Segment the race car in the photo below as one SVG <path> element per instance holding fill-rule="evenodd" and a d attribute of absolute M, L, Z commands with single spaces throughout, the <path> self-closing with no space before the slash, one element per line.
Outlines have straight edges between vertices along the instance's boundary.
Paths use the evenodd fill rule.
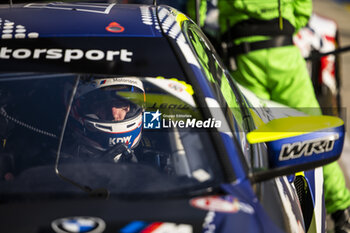
<path fill-rule="evenodd" d="M 120 232 L 124 233 L 149 232 L 325 232 L 325 210 L 323 196 L 322 166 L 339 158 L 344 142 L 344 123 L 340 118 L 329 116 L 306 116 L 302 113 L 273 102 L 263 100 L 237 84 L 223 64 L 210 43 L 198 26 L 184 14 L 166 5 L 117 4 L 105 3 L 68 3 L 56 2 L 1 6 L 0 11 L 1 34 L 0 61 L 0 124 L 1 130 L 0 173 L 0 232 L 91 232 Z"/>

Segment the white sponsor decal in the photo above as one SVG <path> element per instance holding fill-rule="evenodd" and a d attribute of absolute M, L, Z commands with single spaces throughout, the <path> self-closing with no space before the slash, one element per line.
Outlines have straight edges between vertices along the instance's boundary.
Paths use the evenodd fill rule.
<path fill-rule="evenodd" d="M 132 137 L 130 134 L 130 136 L 115 138 L 109 138 L 109 145 L 116 145 L 118 143 L 122 143 L 129 144 L 130 141 Z"/>
<path fill-rule="evenodd" d="M 22 39 L 27 37 L 30 38 L 38 38 L 39 36 L 40 35 L 36 32 L 31 32 L 27 31 L 26 27 L 22 25 L 16 23 L 9 20 L 0 18 L 0 38 L 3 39 L 14 39 L 12 38 L 18 39 Z"/>
<path fill-rule="evenodd" d="M 282 177 L 280 178 L 275 178 L 276 182 L 278 191 L 280 195 L 283 207 L 282 209 L 284 213 L 287 217 L 286 219 L 287 221 L 289 232 L 294 233 L 305 233 L 304 227 L 303 225 L 297 217 L 293 209 L 292 202 L 292 201 L 295 202 L 289 198 L 289 195 L 292 196 L 290 185 L 286 177 Z M 289 189 L 285 189 L 282 183 L 283 181 L 288 188 Z M 287 192 L 288 190 L 289 194 L 288 196 Z"/>
<path fill-rule="evenodd" d="M 31 3 L 24 6 L 26 8 L 42 8 L 60 10 L 72 10 L 84 12 L 94 13 L 105 14 L 109 14 L 115 3 L 109 4 L 110 3 L 103 4 L 105 3 L 84 3 L 76 4 L 60 2 L 55 2 L 53 3 Z"/>
<path fill-rule="evenodd" d="M 200 182 L 204 182 L 210 179 L 211 177 L 209 173 L 203 169 L 198 169 L 192 172 L 193 177 L 199 181 Z"/>
<path fill-rule="evenodd" d="M 151 231 L 154 233 L 191 233 L 193 232 L 193 228 L 191 225 L 185 224 L 179 224 L 164 222 L 166 223 L 163 223 L 158 227 Z"/>
<path fill-rule="evenodd" d="M 205 218 L 203 225 L 204 233 L 214 233 L 216 229 L 216 226 L 214 222 L 215 214 L 215 212 L 213 211 L 209 211 Z"/>
<path fill-rule="evenodd" d="M 157 86 L 166 91 L 185 102 L 187 107 L 188 106 L 195 107 L 196 105 L 191 93 L 188 90 L 190 86 L 190 85 L 187 84 L 187 86 L 179 81 L 174 80 L 170 79 L 148 78 L 146 78 L 147 81 Z M 162 106 L 166 105 L 170 106 L 174 104 L 162 103 Z M 152 107 L 155 108 L 159 108 L 156 106 Z M 157 105 L 156 103 L 153 105 Z M 183 104 L 178 104 L 181 105 Z"/>
<path fill-rule="evenodd" d="M 40 49 L 35 49 L 21 48 L 13 49 L 5 47 L 0 47 L 0 59 L 40 59 L 56 60 L 60 59 L 67 63 L 75 60 L 88 59 L 86 60 L 97 61 L 101 60 L 112 61 L 118 59 L 123 62 L 132 62 L 133 52 L 129 51 L 126 49 L 116 50 L 112 50 L 104 51 L 95 49 L 84 51 L 80 49 L 66 49 L 52 48 L 48 49 L 44 48 Z"/>
<path fill-rule="evenodd" d="M 304 155 L 305 156 L 309 156 L 313 154 L 318 154 L 331 151 L 333 149 L 335 141 L 339 138 L 339 134 L 334 134 L 334 135 L 321 138 L 314 139 L 301 142 L 299 142 L 283 144 L 282 147 L 279 157 L 279 160 L 282 161 L 299 158 L 300 157 Z"/>
<path fill-rule="evenodd" d="M 98 88 L 110 86 L 121 85 L 128 85 L 137 87 L 143 91 L 144 91 L 143 84 L 141 80 L 135 77 L 129 77 L 127 78 L 116 78 L 100 79 L 96 79 L 94 82 L 93 86 L 94 88 Z"/>
<path fill-rule="evenodd" d="M 227 200 L 221 197 L 217 196 L 207 196 L 209 197 L 205 197 L 195 198 L 190 201 L 190 204 L 195 207 L 206 210 L 219 212 L 234 213 L 241 211 L 248 214 L 253 214 L 254 210 L 252 206 L 246 203 L 241 202 L 236 198 L 231 199 L 233 200 Z"/>

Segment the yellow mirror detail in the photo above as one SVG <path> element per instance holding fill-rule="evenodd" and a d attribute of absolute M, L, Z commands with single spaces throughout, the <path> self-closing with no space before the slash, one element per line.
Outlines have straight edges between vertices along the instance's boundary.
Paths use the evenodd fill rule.
<path fill-rule="evenodd" d="M 248 142 L 252 144 L 257 143 L 273 141 L 290 137 L 294 137 L 300 135 L 323 130 L 340 126 L 344 124 L 344 123 L 340 118 L 331 116 L 299 116 L 295 117 L 289 117 L 285 118 L 275 119 L 263 125 L 247 134 L 247 138 Z"/>

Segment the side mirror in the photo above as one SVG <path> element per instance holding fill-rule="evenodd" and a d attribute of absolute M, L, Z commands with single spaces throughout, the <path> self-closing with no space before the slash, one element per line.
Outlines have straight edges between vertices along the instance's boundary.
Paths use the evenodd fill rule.
<path fill-rule="evenodd" d="M 266 143 L 268 151 L 268 168 L 264 170 L 254 171 L 251 178 L 253 182 L 258 182 L 280 176 L 292 174 L 300 171 L 309 170 L 332 162 L 336 160 L 340 157 L 342 151 L 344 140 L 344 122 L 339 118 L 331 116 L 299 116 L 295 117 L 291 117 L 275 119 L 263 125 L 257 129 L 247 134 L 247 139 L 250 144 L 259 143 Z"/>

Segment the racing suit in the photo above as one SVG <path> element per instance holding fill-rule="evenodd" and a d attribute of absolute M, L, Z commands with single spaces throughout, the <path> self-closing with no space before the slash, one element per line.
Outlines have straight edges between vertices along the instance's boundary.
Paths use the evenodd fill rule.
<path fill-rule="evenodd" d="M 232 74 L 240 84 L 254 92 L 259 97 L 275 101 L 300 110 L 310 115 L 322 115 L 321 110 L 315 95 L 311 80 L 309 76 L 305 62 L 299 50 L 292 42 L 292 35 L 307 23 L 312 11 L 312 0 L 293 0 L 258 1 L 244 0 L 236 1 L 218 0 L 220 33 L 221 39 L 227 42 L 230 56 L 234 56 L 237 68 Z M 327 213 L 331 214 L 338 210 L 343 210 L 350 206 L 350 193 L 346 186 L 344 177 L 337 161 L 323 167 L 324 177 L 324 187 L 325 201 Z M 200 11 L 200 23 L 203 27 L 206 12 L 207 0 L 201 0 Z M 188 14 L 194 19 L 194 2 L 188 1 Z"/>

